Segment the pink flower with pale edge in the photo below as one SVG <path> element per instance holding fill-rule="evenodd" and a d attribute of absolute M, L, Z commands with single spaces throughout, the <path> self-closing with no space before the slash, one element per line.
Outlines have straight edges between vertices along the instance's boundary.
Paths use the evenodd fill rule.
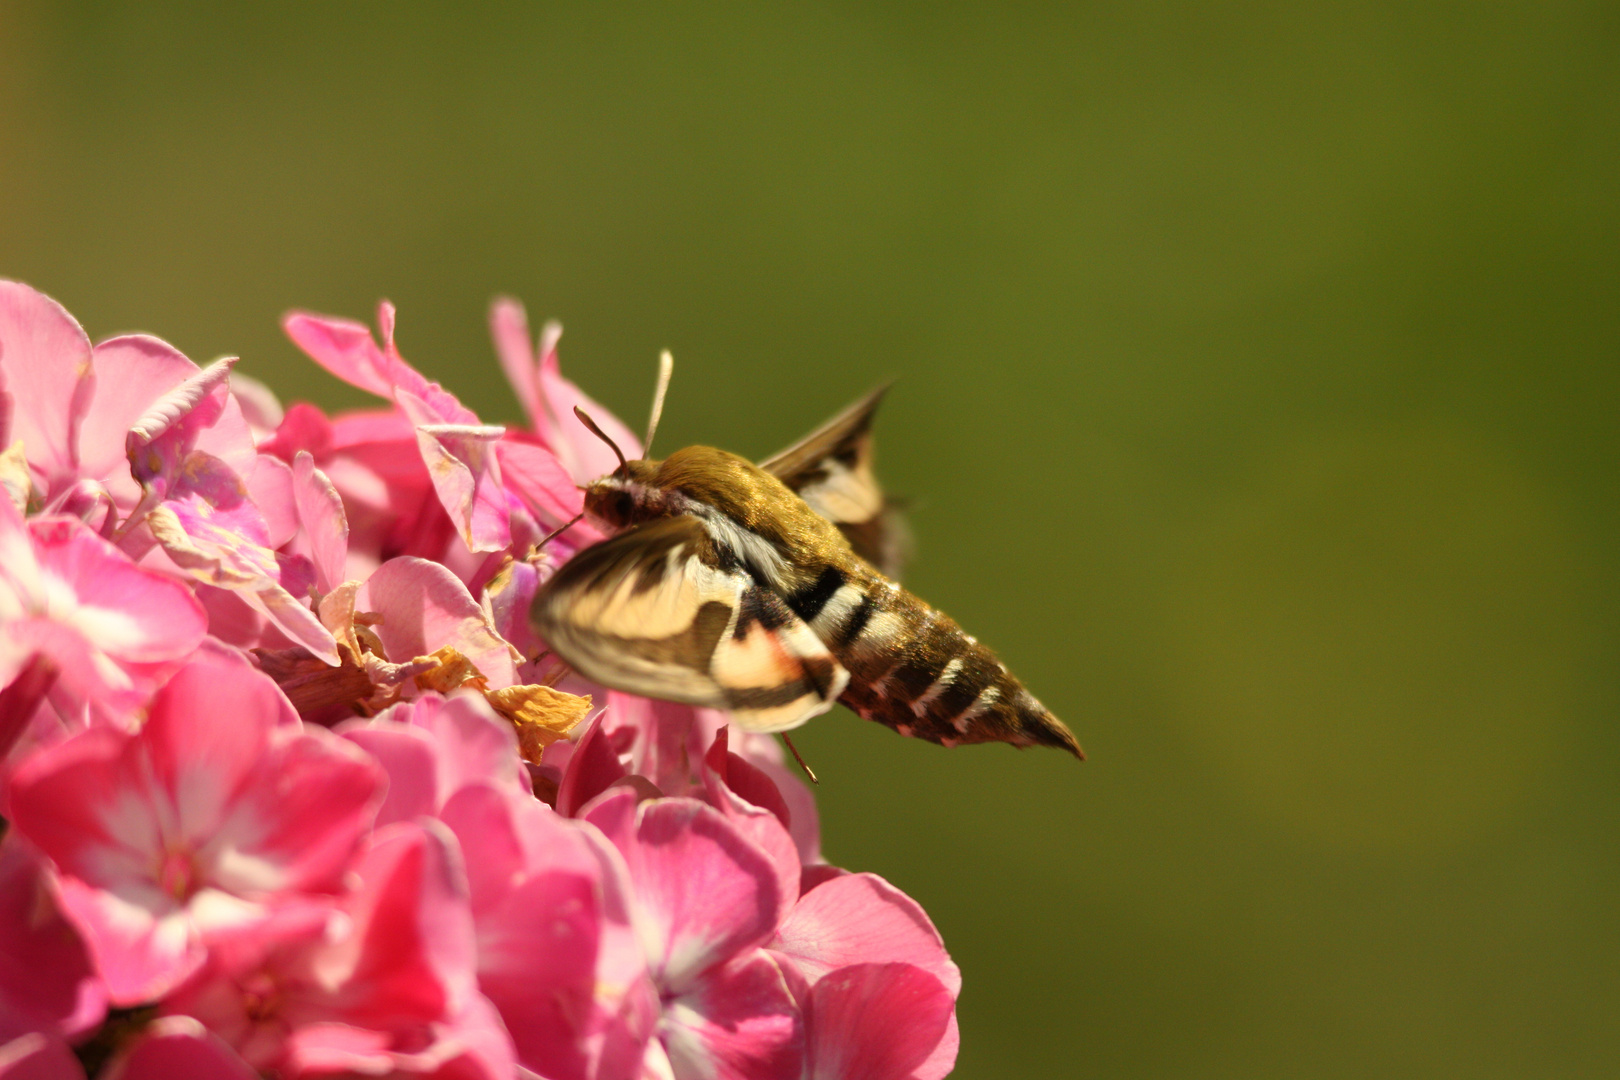
<path fill-rule="evenodd" d="M 255 1068 L 288 1077 L 331 1075 L 409 1075 L 506 1080 L 513 1075 L 512 1045 L 492 1005 L 477 990 L 475 940 L 465 876 L 454 839 L 437 821 L 400 822 L 377 831 L 370 847 L 352 869 L 359 883 L 331 912 L 314 921 L 295 913 L 299 926 L 281 934 L 237 933 L 221 939 L 203 970 L 163 1003 L 165 1011 L 195 1017 L 233 1046 Z"/>
<path fill-rule="evenodd" d="M 801 1012 L 776 961 L 760 947 L 774 932 L 781 903 L 781 880 L 770 858 L 717 810 L 692 798 L 655 799 L 639 803 L 635 791 L 613 788 L 585 810 L 584 819 L 599 827 L 624 856 L 633 893 L 632 918 L 661 1007 L 655 1040 L 649 1041 L 645 1068 L 684 1080 L 721 1076 L 757 1080 L 797 1080 L 803 1067 L 805 1046 Z"/>
<path fill-rule="evenodd" d="M 276 686 L 235 655 L 204 648 L 154 696 L 146 724 L 133 736 L 107 728 L 93 729 L 25 759 L 12 777 L 7 818 L 55 864 L 63 909 L 83 934 L 114 1005 L 133 1005 L 159 997 L 202 964 L 213 935 L 268 921 L 276 907 L 336 894 L 355 849 L 365 836 L 381 794 L 381 770 L 357 749 L 324 731 L 302 729 Z"/>
<path fill-rule="evenodd" d="M 45 667 L 36 694 L 50 692 L 64 714 L 91 712 L 117 718 L 144 699 L 156 682 L 199 644 L 206 628 L 204 610 L 182 584 L 134 565 L 128 557 L 75 518 L 50 517 L 24 521 L 7 499 L 0 499 L 0 689 L 13 684 L 31 664 Z M 31 702 L 0 700 L 6 707 L 0 719 L 0 754 L 11 747 L 33 709 Z"/>

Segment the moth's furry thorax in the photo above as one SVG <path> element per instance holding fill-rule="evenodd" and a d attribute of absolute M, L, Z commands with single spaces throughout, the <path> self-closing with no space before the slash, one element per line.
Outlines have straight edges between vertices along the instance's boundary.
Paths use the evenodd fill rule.
<path fill-rule="evenodd" d="M 639 460 L 628 462 L 625 468 L 587 486 L 584 509 L 617 530 L 656 519 L 688 514 L 711 519 L 716 515 L 772 544 L 791 563 L 816 566 L 853 558 L 848 542 L 834 525 L 810 508 L 800 497 L 777 477 L 738 455 L 707 446 L 689 446 L 660 461 Z"/>

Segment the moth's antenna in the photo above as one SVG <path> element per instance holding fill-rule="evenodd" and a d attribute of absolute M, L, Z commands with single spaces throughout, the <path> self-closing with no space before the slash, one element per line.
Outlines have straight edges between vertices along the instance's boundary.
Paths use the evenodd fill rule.
<path fill-rule="evenodd" d="M 651 447 L 661 416 L 667 390 L 672 375 L 673 359 L 671 352 L 666 349 L 661 352 L 659 359 L 659 372 L 644 445 L 644 455 L 650 457 Z"/>
<path fill-rule="evenodd" d="M 792 754 L 794 758 L 813 784 L 819 785 L 819 781 L 815 774 L 806 763 L 786 733 L 782 733 L 783 740 Z"/>
<path fill-rule="evenodd" d="M 602 440 L 612 449 L 619 461 L 619 471 L 624 471 L 628 475 L 627 463 L 622 452 L 615 442 L 602 430 L 592 418 L 576 405 L 573 410 L 582 423 L 595 435 Z"/>

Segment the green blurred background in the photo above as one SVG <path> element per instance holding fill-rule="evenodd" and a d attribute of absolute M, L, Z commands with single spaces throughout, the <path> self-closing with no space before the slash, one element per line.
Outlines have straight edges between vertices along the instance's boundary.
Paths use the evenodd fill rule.
<path fill-rule="evenodd" d="M 703 440 L 760 457 L 791 440 L 884 377 L 899 377 L 879 425 L 881 471 L 912 502 L 919 552 L 907 582 L 985 640 L 1078 732 L 1092 762 L 989 746 L 944 752 L 838 713 L 806 729 L 832 860 L 885 875 L 925 903 L 965 971 L 959 1077 L 1604 1077 L 1620 1075 L 1620 545 L 1620 11 L 1613 3 L 549 5 L 334 4 L 200 7 L 0 0 L 0 271 L 55 294 L 98 336 L 131 328 L 161 333 L 201 362 L 228 351 L 284 395 L 337 407 L 364 400 L 300 359 L 276 325 L 291 305 L 367 318 L 381 295 L 398 303 L 404 354 L 492 421 L 518 418 L 486 341 L 485 304 L 502 291 L 566 322 L 565 370 L 635 425 L 644 417 L 659 347 L 679 359 L 661 445 Z"/>

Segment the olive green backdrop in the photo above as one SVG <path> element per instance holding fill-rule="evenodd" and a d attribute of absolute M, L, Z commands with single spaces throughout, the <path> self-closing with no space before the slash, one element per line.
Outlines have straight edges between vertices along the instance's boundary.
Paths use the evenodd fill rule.
<path fill-rule="evenodd" d="M 881 471 L 912 502 L 918 552 L 908 583 L 991 644 L 1080 735 L 1091 762 L 991 746 L 943 751 L 837 713 L 805 729 L 833 861 L 883 874 L 926 904 L 965 972 L 959 1077 L 1591 1077 L 1620 1075 L 1620 545 L 1620 8 L 1602 3 L 1111 4 L 267 5 L 257 9 L 0 1 L 0 271 L 55 294 L 98 336 L 131 328 L 161 333 L 201 362 L 228 351 L 283 394 L 336 407 L 363 401 L 297 356 L 276 321 L 292 305 L 367 318 L 381 295 L 398 303 L 404 354 L 491 420 L 517 419 L 483 328 L 487 299 L 505 291 L 566 322 L 565 370 L 635 425 L 644 417 L 659 347 L 679 360 L 660 443 L 711 442 L 756 456 L 774 451 L 883 378 L 899 377 L 879 425 Z"/>

